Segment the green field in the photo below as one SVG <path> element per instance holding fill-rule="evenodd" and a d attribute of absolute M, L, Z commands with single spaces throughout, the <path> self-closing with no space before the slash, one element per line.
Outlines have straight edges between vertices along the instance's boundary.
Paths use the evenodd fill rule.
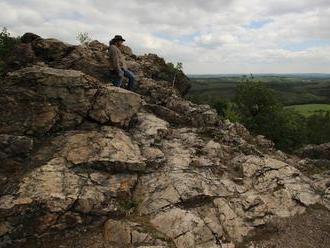
<path fill-rule="evenodd" d="M 305 116 L 309 116 L 316 112 L 317 111 L 329 111 L 330 113 L 330 104 L 304 104 L 300 105 L 295 105 L 287 106 L 286 108 L 295 110 L 296 111 L 304 115 Z"/>

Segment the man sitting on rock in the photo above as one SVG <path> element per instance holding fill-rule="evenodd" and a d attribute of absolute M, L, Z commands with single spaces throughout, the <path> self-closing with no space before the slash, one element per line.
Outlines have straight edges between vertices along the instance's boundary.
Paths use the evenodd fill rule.
<path fill-rule="evenodd" d="M 135 77 L 134 73 L 127 69 L 127 67 L 124 56 L 123 55 L 120 50 L 120 48 L 125 40 L 123 39 L 121 35 L 116 35 L 109 43 L 110 68 L 110 73 L 116 77 L 113 79 L 115 87 L 116 86 L 121 88 L 124 77 L 128 77 L 128 90 L 132 90 L 135 84 Z"/>

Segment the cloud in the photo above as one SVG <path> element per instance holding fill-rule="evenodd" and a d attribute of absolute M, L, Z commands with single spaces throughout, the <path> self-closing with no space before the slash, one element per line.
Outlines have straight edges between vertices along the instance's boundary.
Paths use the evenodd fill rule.
<path fill-rule="evenodd" d="M 237 41 L 235 37 L 229 33 L 216 35 L 211 33 L 207 33 L 209 34 L 204 34 L 194 38 L 195 42 L 200 45 L 207 48 L 213 49 L 219 46 L 222 46 L 226 44 L 233 44 Z"/>
<path fill-rule="evenodd" d="M 128 0 L 124 1 L 106 0 L 59 0 L 55 1 L 35 0 L 0 0 L 0 8 L 4 14 L 0 16 L 0 22 L 2 26 L 6 26 L 13 35 L 21 35 L 26 32 L 34 32 L 45 37 L 54 37 L 70 43 L 77 43 L 75 37 L 78 32 L 88 32 L 92 38 L 108 43 L 109 39 L 116 34 L 122 34 L 126 39 L 129 46 L 138 54 L 149 53 L 156 53 L 172 62 L 183 61 L 184 69 L 187 73 L 222 73 L 277 72 L 330 72 L 330 2 L 326 0 L 302 0 L 298 1 L 276 0 L 167 0 Z"/>

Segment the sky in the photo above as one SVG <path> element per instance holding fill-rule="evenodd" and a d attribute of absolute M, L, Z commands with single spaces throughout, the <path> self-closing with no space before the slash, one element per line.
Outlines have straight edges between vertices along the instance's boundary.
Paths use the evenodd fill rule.
<path fill-rule="evenodd" d="M 76 37 L 79 32 L 87 32 L 92 39 L 96 39 L 106 44 L 116 34 L 122 35 L 126 40 L 126 45 L 130 46 L 135 54 L 155 53 L 173 63 L 182 62 L 184 72 L 191 74 L 269 73 L 330 73 L 330 0 L 165 0 L 31 0 L 0 0 L 0 26 L 7 27 L 9 32 L 13 35 L 21 35 L 27 32 L 33 32 L 45 38 L 56 38 L 71 44 L 78 44 Z"/>

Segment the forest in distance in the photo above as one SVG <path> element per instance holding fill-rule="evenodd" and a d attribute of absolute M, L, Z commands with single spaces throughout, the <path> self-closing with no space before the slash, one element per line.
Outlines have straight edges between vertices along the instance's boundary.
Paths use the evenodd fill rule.
<path fill-rule="evenodd" d="M 286 106 L 292 105 L 311 104 L 330 104 L 330 74 L 312 73 L 302 73 L 300 74 L 260 74 L 252 75 L 254 80 L 261 81 L 277 92 L 282 104 Z M 251 77 L 251 75 L 235 74 L 225 74 L 223 75 L 189 75 L 192 85 L 191 89 L 188 94 L 189 97 L 198 102 L 203 103 L 208 103 L 219 100 L 232 100 L 235 95 L 235 90 L 238 83 L 241 82 L 244 77 Z"/>
<path fill-rule="evenodd" d="M 188 93 L 187 98 L 193 102 L 201 104 L 208 104 L 214 107 L 221 116 L 226 119 L 244 124 L 252 133 L 263 135 L 275 142 L 277 148 L 290 152 L 300 148 L 308 144 L 320 144 L 330 142 L 330 74 L 319 74 L 290 74 L 278 75 L 274 74 L 266 75 L 194 75 L 190 75 L 192 87 Z"/>

